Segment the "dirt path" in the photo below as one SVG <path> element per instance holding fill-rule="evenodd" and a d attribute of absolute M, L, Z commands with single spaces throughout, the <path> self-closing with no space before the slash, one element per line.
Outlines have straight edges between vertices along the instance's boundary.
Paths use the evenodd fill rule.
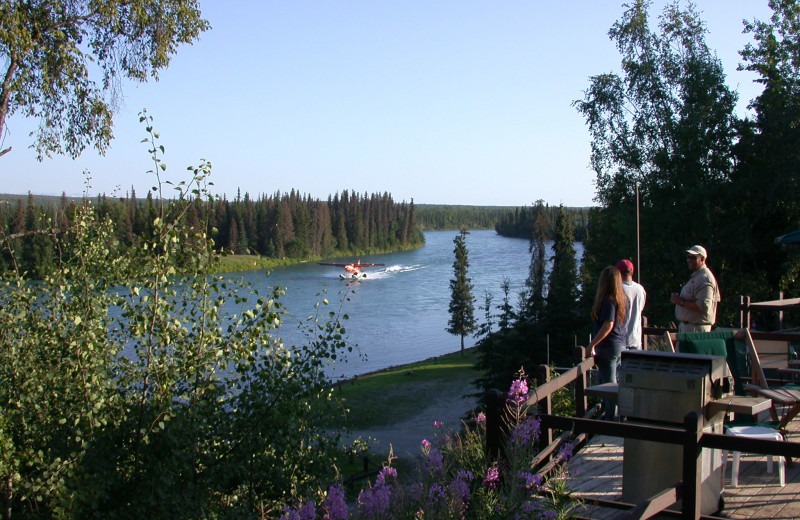
<path fill-rule="evenodd" d="M 460 381 L 437 381 L 433 383 L 425 383 L 429 386 L 427 394 L 431 396 L 428 403 L 421 403 L 418 414 L 386 426 L 348 432 L 343 439 L 346 443 L 358 437 L 365 439 L 374 439 L 373 448 L 376 455 L 387 456 L 391 444 L 395 456 L 404 457 L 421 455 L 420 444 L 423 439 L 432 439 L 434 434 L 434 421 L 443 422 L 445 428 L 458 431 L 461 427 L 461 418 L 478 404 L 476 398 L 463 396 L 475 392 L 475 388 L 468 382 Z"/>

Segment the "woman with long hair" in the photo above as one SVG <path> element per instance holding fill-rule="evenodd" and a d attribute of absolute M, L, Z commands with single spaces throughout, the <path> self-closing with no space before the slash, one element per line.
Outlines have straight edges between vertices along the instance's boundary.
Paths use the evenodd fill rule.
<path fill-rule="evenodd" d="M 621 354 L 625 347 L 626 337 L 620 325 L 624 320 L 626 312 L 627 300 L 622 287 L 621 273 L 615 266 L 608 266 L 601 273 L 591 315 L 593 320 L 593 337 L 589 345 L 590 352 L 595 358 L 595 364 L 598 369 L 599 383 L 617 383 L 616 374 Z M 612 399 L 604 399 L 604 406 L 605 412 L 604 416 L 606 420 L 614 420 L 616 413 L 616 401 Z"/>

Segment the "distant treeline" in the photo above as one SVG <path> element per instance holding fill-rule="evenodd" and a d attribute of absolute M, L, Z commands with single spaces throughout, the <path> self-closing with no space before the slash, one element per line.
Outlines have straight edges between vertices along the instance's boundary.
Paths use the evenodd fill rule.
<path fill-rule="evenodd" d="M 462 228 L 471 229 L 494 229 L 501 235 L 511 237 L 530 238 L 537 207 L 447 205 L 417 204 L 416 209 L 417 222 L 423 230 L 457 230 Z M 589 208 L 564 208 L 568 215 L 572 217 L 576 241 L 583 241 L 586 235 Z M 548 239 L 552 240 L 555 234 L 555 226 L 559 208 L 555 206 L 550 206 L 539 200 L 545 207 L 546 228 Z"/>
<path fill-rule="evenodd" d="M 510 237 L 531 238 L 538 212 L 538 205 L 540 204 L 544 207 L 543 217 L 545 221 L 543 226 L 547 240 L 553 240 L 556 232 L 556 225 L 560 207 L 547 205 L 542 201 L 538 201 L 536 206 L 518 207 L 503 213 L 498 220 L 495 228 L 499 235 Z M 574 240 L 578 242 L 584 242 L 587 235 L 588 217 L 590 208 L 570 208 L 564 207 L 564 211 L 571 220 L 574 231 Z"/>
<path fill-rule="evenodd" d="M 506 213 L 514 209 L 510 206 L 481 206 L 457 205 L 417 204 L 416 209 L 416 218 L 422 230 L 458 230 L 462 228 L 471 229 L 494 229 L 496 225 Z"/>
<path fill-rule="evenodd" d="M 213 201 L 195 200 L 188 208 L 183 217 L 188 224 L 199 231 L 204 229 L 213 240 L 217 249 L 239 254 L 255 254 L 273 258 L 291 258 L 302 259 L 395 250 L 419 246 L 425 241 L 416 221 L 414 203 L 395 203 L 389 193 L 367 195 L 347 191 L 319 200 L 293 190 L 288 193 L 278 193 L 253 199 L 248 194 L 238 195 L 234 200 L 218 199 Z M 4 238 L 17 241 L 16 257 L 12 258 L 6 246 L 0 252 L 0 268 L 18 267 L 37 277 L 47 271 L 57 259 L 50 234 L 68 229 L 76 206 L 85 201 L 63 197 L 1 196 L 8 203 L 0 204 L 0 229 Z M 129 196 L 119 198 L 99 196 L 91 201 L 100 216 L 107 217 L 114 223 L 118 239 L 123 246 L 130 247 L 138 243 L 140 238 L 150 236 L 159 201 L 149 193 L 145 199 L 137 199 L 133 189 Z"/>

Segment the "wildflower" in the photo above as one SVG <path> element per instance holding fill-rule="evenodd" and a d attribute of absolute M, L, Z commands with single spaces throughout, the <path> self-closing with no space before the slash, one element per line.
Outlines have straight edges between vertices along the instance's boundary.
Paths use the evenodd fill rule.
<path fill-rule="evenodd" d="M 476 423 L 479 424 L 484 424 L 486 421 L 486 415 L 482 412 L 481 412 L 477 414 L 476 419 Z"/>
<path fill-rule="evenodd" d="M 511 401 L 519 403 L 523 402 L 527 399 L 528 391 L 529 391 L 527 381 L 523 379 L 517 379 L 512 382 L 510 389 L 508 393 L 508 401 Z"/>
<path fill-rule="evenodd" d="M 431 446 L 431 442 L 426 439 L 421 440 L 421 444 L 424 448 L 428 448 Z"/>
<path fill-rule="evenodd" d="M 441 451 L 435 448 L 432 448 L 427 455 L 427 459 L 425 462 L 425 470 L 434 473 L 439 472 L 443 467 L 443 455 Z"/>
<path fill-rule="evenodd" d="M 462 470 L 457 473 L 456 478 L 457 479 L 462 480 L 467 482 L 471 482 L 474 478 L 474 477 L 473 473 L 469 470 Z"/>
<path fill-rule="evenodd" d="M 362 490 L 357 499 L 358 508 L 363 517 L 374 517 L 385 514 L 388 510 L 390 506 L 392 493 L 390 486 L 383 484 L 378 484 L 377 481 L 375 486 Z"/>
<path fill-rule="evenodd" d="M 435 422 L 433 424 L 434 428 L 439 428 L 444 427 L 444 423 L 440 421 L 433 421 Z"/>
<path fill-rule="evenodd" d="M 562 445 L 558 453 L 556 458 L 556 462 L 568 462 L 572 458 L 573 454 L 574 446 L 570 443 Z"/>
<path fill-rule="evenodd" d="M 344 489 L 340 483 L 329 488 L 327 496 L 322 506 L 324 511 L 323 520 L 347 520 L 347 513 L 348 513 Z"/>
<path fill-rule="evenodd" d="M 483 485 L 489 486 L 490 487 L 494 487 L 498 484 L 499 480 L 499 471 L 497 465 L 491 465 L 487 470 L 486 476 L 483 481 Z"/>
<path fill-rule="evenodd" d="M 542 483 L 543 478 L 539 475 L 528 472 L 519 472 L 516 476 L 525 482 L 523 488 L 537 490 Z"/>
<path fill-rule="evenodd" d="M 419 482 L 414 482 L 409 488 L 409 495 L 411 499 L 418 502 L 422 499 L 423 495 L 424 487 L 423 483 Z"/>
<path fill-rule="evenodd" d="M 278 520 L 315 520 L 316 516 L 316 510 L 314 502 L 301 503 L 301 504 L 297 510 L 292 509 L 288 506 L 283 509 L 284 514 Z"/>
<path fill-rule="evenodd" d="M 511 443 L 517 446 L 531 444 L 537 440 L 540 432 L 540 420 L 537 418 L 528 418 L 527 420 L 515 426 L 511 433 Z"/>
<path fill-rule="evenodd" d="M 386 484 L 386 477 L 397 477 L 397 472 L 396 468 L 388 467 L 382 467 L 379 471 L 378 475 L 376 479 L 376 485 L 379 486 Z"/>
<path fill-rule="evenodd" d="M 449 484 L 449 490 L 452 497 L 459 499 L 462 503 L 466 503 L 470 497 L 470 488 L 468 480 L 462 479 L 457 477 Z"/>
<path fill-rule="evenodd" d="M 302 504 L 299 510 L 299 520 L 316 520 L 316 508 L 314 502 L 310 501 Z"/>
<path fill-rule="evenodd" d="M 429 497 L 433 504 L 437 504 L 441 500 L 445 498 L 445 489 L 438 482 L 434 482 L 431 486 L 429 492 Z"/>

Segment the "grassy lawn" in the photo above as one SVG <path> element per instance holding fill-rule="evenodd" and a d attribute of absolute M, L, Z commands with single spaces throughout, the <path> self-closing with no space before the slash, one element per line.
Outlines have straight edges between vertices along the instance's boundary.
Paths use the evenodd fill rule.
<path fill-rule="evenodd" d="M 477 358 L 477 349 L 466 349 L 463 358 L 459 352 L 445 355 L 415 363 L 389 368 L 375 373 L 359 376 L 353 380 L 338 384 L 334 391 L 334 398 L 338 404 L 336 413 L 330 416 L 330 422 L 324 426 L 336 428 L 365 429 L 380 426 L 385 426 L 412 416 L 420 409 L 421 404 L 430 398 L 431 393 L 455 391 L 455 388 L 463 388 L 465 382 L 476 380 L 479 374 L 473 367 Z"/>

